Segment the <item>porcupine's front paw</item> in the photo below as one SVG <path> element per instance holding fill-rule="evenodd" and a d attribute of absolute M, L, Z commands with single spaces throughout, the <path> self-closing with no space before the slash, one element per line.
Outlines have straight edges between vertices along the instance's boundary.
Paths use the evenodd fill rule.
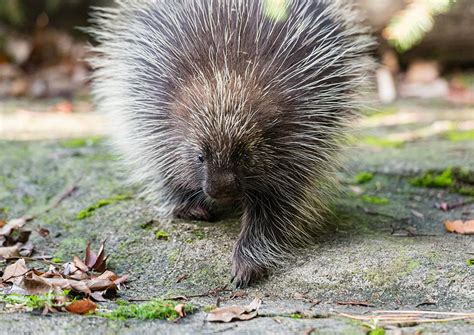
<path fill-rule="evenodd" d="M 189 206 L 183 205 L 176 208 L 173 213 L 176 218 L 187 220 L 210 221 L 212 220 L 212 215 L 209 209 L 208 209 L 204 206 Z"/>
<path fill-rule="evenodd" d="M 234 253 L 232 261 L 232 282 L 236 288 L 245 288 L 263 278 L 267 275 L 267 269 L 241 258 L 240 255 Z"/>

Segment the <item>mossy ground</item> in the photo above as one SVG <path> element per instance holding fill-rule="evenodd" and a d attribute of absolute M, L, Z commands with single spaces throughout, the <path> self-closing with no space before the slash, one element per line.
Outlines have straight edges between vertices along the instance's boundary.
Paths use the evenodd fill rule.
<path fill-rule="evenodd" d="M 311 309 L 311 315 L 326 315 L 331 310 L 364 313 L 367 308 L 337 305 L 337 301 L 357 300 L 370 302 L 378 309 L 414 309 L 420 302 L 435 301 L 434 310 L 472 310 L 473 266 L 468 265 L 474 237 L 446 234 L 442 222 L 447 219 L 472 219 L 474 205 L 470 204 L 445 212 L 435 208 L 438 202 L 454 204 L 472 199 L 465 192 L 472 184 L 474 160 L 474 142 L 469 140 L 453 141 L 441 134 L 418 141 L 408 141 L 401 145 L 362 145 L 353 147 L 348 151 L 347 171 L 343 176 L 345 195 L 332 204 L 333 214 L 328 217 L 329 226 L 314 245 L 299 251 L 298 256 L 262 282 L 245 291 L 247 297 L 228 301 L 232 292 L 225 291 L 219 294 L 223 304 L 246 304 L 256 295 L 264 298 L 263 312 L 289 315 L 308 310 L 310 303 L 294 298 L 297 292 L 322 302 Z M 32 239 L 39 254 L 54 256 L 62 261 L 68 261 L 75 255 L 82 256 L 87 242 L 95 246 L 106 240 L 110 267 L 117 273 L 130 275 L 130 281 L 126 290 L 119 292 L 119 297 L 124 300 L 200 295 L 190 301 L 199 311 L 176 324 L 168 321 L 128 321 L 69 316 L 46 318 L 29 314 L 0 315 L 0 330 L 11 333 L 37 329 L 39 333 L 74 333 L 79 329 L 84 332 L 104 333 L 150 333 L 158 330 L 170 333 L 197 333 L 223 331 L 228 325 L 203 324 L 204 306 L 216 304 L 217 296 L 204 294 L 217 288 L 230 288 L 230 255 L 239 231 L 239 221 L 233 218 L 213 223 L 159 220 L 150 206 L 138 196 L 137 188 L 126 186 L 126 177 L 102 141 L 92 142 L 82 139 L 64 144 L 64 140 L 24 142 L 0 141 L 0 218 L 7 219 L 37 212 L 68 186 L 76 183 L 77 190 L 58 207 L 38 217 L 31 225 L 33 231 L 43 226 L 50 231 L 50 238 L 46 240 L 33 232 Z M 457 106 L 403 102 L 388 113 L 372 114 L 360 137 L 388 138 L 392 134 L 427 126 L 435 120 L 460 116 L 474 119 L 474 111 L 469 109 L 453 113 Z M 366 328 L 337 317 L 315 318 L 285 318 L 279 323 L 267 316 L 236 325 L 230 333 L 257 333 L 262 330 L 274 333 L 301 333 L 312 327 L 327 333 L 367 334 Z M 461 323 L 423 326 L 424 330 L 460 334 L 472 332 L 472 325 Z M 414 113 L 424 124 L 388 123 L 408 113 Z M 435 181 L 441 175 L 446 186 L 432 188 L 426 177 L 429 172 Z M 97 206 L 101 199 L 108 199 L 118 195 L 130 195 L 130 199 L 108 202 L 106 206 Z M 91 214 L 78 221 L 77 214 L 86 209 Z M 410 180 L 422 177 L 424 181 L 417 187 Z M 452 184 L 446 182 L 450 167 Z"/>

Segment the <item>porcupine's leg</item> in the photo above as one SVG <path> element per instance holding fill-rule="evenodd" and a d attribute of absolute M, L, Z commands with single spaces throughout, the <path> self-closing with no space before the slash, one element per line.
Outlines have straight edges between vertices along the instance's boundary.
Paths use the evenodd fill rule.
<path fill-rule="evenodd" d="M 283 210 L 283 204 L 279 204 L 270 199 L 266 199 L 264 204 L 260 201 L 253 201 L 244 205 L 244 212 L 242 218 L 242 228 L 238 239 L 234 247 L 232 257 L 232 282 L 239 288 L 243 288 L 266 276 L 269 269 L 275 267 L 285 254 L 287 249 L 284 234 L 285 230 L 282 226 L 285 221 L 285 215 L 288 215 L 288 211 Z"/>
<path fill-rule="evenodd" d="M 181 192 L 180 194 L 176 194 L 174 202 L 175 202 L 175 207 L 173 211 L 173 216 L 177 218 L 189 220 L 212 221 L 213 217 L 210 204 L 207 203 L 204 195 L 199 191 L 195 191 L 193 192 Z"/>

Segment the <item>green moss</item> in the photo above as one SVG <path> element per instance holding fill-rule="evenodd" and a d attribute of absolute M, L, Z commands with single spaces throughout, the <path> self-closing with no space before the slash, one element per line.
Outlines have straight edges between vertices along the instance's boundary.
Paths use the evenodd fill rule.
<path fill-rule="evenodd" d="M 197 239 L 201 240 L 205 238 L 205 232 L 203 228 L 199 228 L 195 229 L 191 232 Z"/>
<path fill-rule="evenodd" d="M 85 238 L 73 237 L 67 237 L 62 239 L 56 249 L 53 256 L 58 260 L 68 259 L 75 255 L 81 254 L 85 249 L 87 245 L 87 241 Z"/>
<path fill-rule="evenodd" d="M 292 313 L 294 314 L 290 314 L 289 317 L 295 319 L 302 319 L 303 317 L 303 315 L 299 313 Z"/>
<path fill-rule="evenodd" d="M 175 308 L 178 304 L 177 302 L 157 299 L 140 304 L 121 304 L 115 309 L 109 312 L 103 312 L 97 313 L 97 315 L 103 317 L 114 320 L 140 319 L 141 320 L 155 320 L 153 319 L 167 320 L 171 321 L 179 318 L 179 315 Z M 191 313 L 196 309 L 190 304 L 186 304 L 184 308 L 184 313 Z"/>
<path fill-rule="evenodd" d="M 390 202 L 389 199 L 385 198 L 377 197 L 376 196 L 362 195 L 361 199 L 365 202 L 378 205 L 384 205 L 389 203 Z"/>
<path fill-rule="evenodd" d="M 369 182 L 374 178 L 374 174 L 370 172 L 359 172 L 354 178 L 354 182 L 357 184 L 364 184 Z"/>
<path fill-rule="evenodd" d="M 378 327 L 368 332 L 368 335 L 385 335 L 386 333 L 385 329 L 383 328 Z"/>
<path fill-rule="evenodd" d="M 207 313 L 208 313 L 216 309 L 218 307 L 215 305 L 206 305 L 203 307 L 203 311 Z"/>
<path fill-rule="evenodd" d="M 168 254 L 167 259 L 169 263 L 174 263 L 178 258 L 180 251 L 179 249 L 172 249 Z"/>
<path fill-rule="evenodd" d="M 375 286 L 380 288 L 381 287 L 385 287 L 392 286 L 398 281 L 411 274 L 414 270 L 420 266 L 420 262 L 414 259 L 410 258 L 406 256 L 406 252 L 402 250 L 399 256 L 393 259 L 392 261 L 381 267 L 380 266 L 374 267 L 372 271 L 366 271 L 365 278 Z"/>
<path fill-rule="evenodd" d="M 466 169 L 455 167 L 440 171 L 434 171 L 432 170 L 427 172 L 423 175 L 415 178 L 410 179 L 410 184 L 419 187 L 442 188 L 447 188 L 452 192 L 467 196 L 474 196 L 474 173 Z"/>
<path fill-rule="evenodd" d="M 51 261 L 54 263 L 60 264 L 61 262 L 62 264 L 62 259 L 58 257 L 53 257 Z"/>
<path fill-rule="evenodd" d="M 69 291 L 65 291 L 61 293 L 50 293 L 42 295 L 20 295 L 16 294 L 0 295 L 0 302 L 1 302 L 17 306 L 24 306 L 28 310 L 32 310 L 43 309 L 46 305 L 55 307 L 55 301 L 57 297 L 67 295 Z"/>
<path fill-rule="evenodd" d="M 465 186 L 467 187 L 461 187 L 459 188 L 457 193 L 459 193 L 461 195 L 469 196 L 473 196 L 474 198 L 474 187 L 469 187 Z"/>
<path fill-rule="evenodd" d="M 452 170 L 453 169 L 449 168 L 440 173 L 432 172 L 426 172 L 423 176 L 411 179 L 410 182 L 411 185 L 419 187 L 444 188 L 453 186 L 454 182 Z"/>
<path fill-rule="evenodd" d="M 455 131 L 451 131 L 444 133 L 444 137 L 450 141 L 456 142 L 465 141 L 474 141 L 474 130 L 462 131 L 457 131 L 459 130 Z"/>
<path fill-rule="evenodd" d="M 94 204 L 83 210 L 82 210 L 76 214 L 76 219 L 81 220 L 90 217 L 94 212 L 96 210 L 102 207 L 116 203 L 120 201 L 128 200 L 132 198 L 130 195 L 117 195 L 112 197 L 104 199 L 99 200 Z"/>
<path fill-rule="evenodd" d="M 401 148 L 404 144 L 404 142 L 400 140 L 396 140 L 371 136 L 368 136 L 361 139 L 360 142 L 369 146 L 384 148 Z"/>
<path fill-rule="evenodd" d="M 474 258 L 470 258 L 472 259 L 467 259 L 466 262 L 467 265 L 470 266 L 474 266 Z"/>
<path fill-rule="evenodd" d="M 162 230 L 159 230 L 155 232 L 155 236 L 157 239 L 164 240 L 168 240 L 169 238 L 169 234 L 166 232 Z"/>
<path fill-rule="evenodd" d="M 89 147 L 98 145 L 103 139 L 103 137 L 99 136 L 94 137 L 82 138 L 70 139 L 59 142 L 62 147 L 71 149 L 85 147 Z"/>

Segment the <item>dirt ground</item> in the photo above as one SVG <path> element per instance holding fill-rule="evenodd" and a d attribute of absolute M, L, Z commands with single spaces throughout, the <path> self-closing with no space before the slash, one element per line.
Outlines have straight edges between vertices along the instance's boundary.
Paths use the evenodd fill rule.
<path fill-rule="evenodd" d="M 9 218 L 19 217 L 40 208 L 67 186 L 75 184 L 78 190 L 51 212 L 41 215 L 31 224 L 34 230 L 45 226 L 52 237 L 46 240 L 37 234 L 32 235 L 37 253 L 65 260 L 82 254 L 88 241 L 97 246 L 106 238 L 110 267 L 117 273 L 130 275 L 129 285 L 118 294 L 123 300 L 202 295 L 189 301 L 198 308 L 197 312 L 177 322 L 159 321 L 113 321 L 93 316 L 54 315 L 42 316 L 38 313 L 4 313 L 0 304 L 0 334 L 32 333 L 39 334 L 157 334 L 225 333 L 230 334 L 302 334 L 313 328 L 315 334 L 367 334 L 374 322 L 354 320 L 341 314 L 370 315 L 379 310 L 396 310 L 452 312 L 474 312 L 474 266 L 468 266 L 467 260 L 474 257 L 474 236 L 447 233 L 443 224 L 444 220 L 474 219 L 474 192 L 469 196 L 455 185 L 448 188 L 417 187 L 413 179 L 430 173 L 441 174 L 448 169 L 461 169 L 470 176 L 474 175 L 474 107 L 454 105 L 438 101 L 413 101 L 375 108 L 358 125 L 352 146 L 348 150 L 347 169 L 340 177 L 346 193 L 333 205 L 334 215 L 329 218 L 332 228 L 313 245 L 301 251 L 299 256 L 267 279 L 230 299 L 235 292 L 229 282 L 230 252 L 239 228 L 238 219 L 232 218 L 214 223 L 174 221 L 167 223 L 156 218 L 152 207 L 137 195 L 137 187 L 125 184 L 126 176 L 117 163 L 117 159 L 102 140 L 98 140 L 105 123 L 100 117 L 86 112 L 63 115 L 50 112 L 52 118 L 65 118 L 56 137 L 53 129 L 45 130 L 47 119 L 38 116 L 56 102 L 44 102 L 40 107 L 36 102 L 18 101 L 0 102 L 0 206 Z M 214 305 L 219 296 L 222 305 L 246 304 L 256 297 L 263 299 L 260 316 L 250 321 L 222 324 L 204 322 L 206 306 Z M 386 326 L 387 334 L 465 334 L 474 333 L 474 320 L 470 320 L 434 323 L 417 323 L 402 327 Z M 131 195 L 130 199 L 97 209 L 87 218 L 78 221 L 76 214 L 100 200 L 123 194 Z M 24 126 L 9 130 L 6 123 L 18 125 L 14 120 L 24 120 Z M 164 232 L 168 238 L 157 239 L 156 231 Z M 447 211 L 439 209 L 442 204 L 456 207 Z M 70 134 L 84 140 L 64 139 Z M 206 293 L 224 287 L 224 291 L 214 294 Z"/>

